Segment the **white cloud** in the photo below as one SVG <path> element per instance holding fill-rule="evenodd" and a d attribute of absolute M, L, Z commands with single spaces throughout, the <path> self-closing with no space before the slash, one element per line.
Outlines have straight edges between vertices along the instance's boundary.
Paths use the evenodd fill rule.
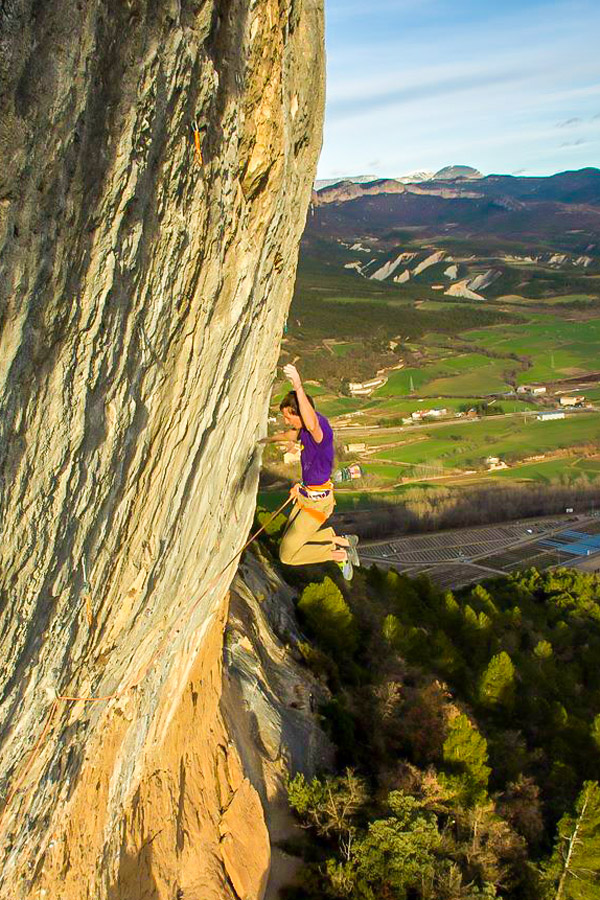
<path fill-rule="evenodd" d="M 427 0 L 427 27 L 413 26 L 409 16 L 391 16 L 391 8 L 411 9 L 409 0 L 397 4 L 377 1 L 364 7 L 375 22 L 380 9 L 390 14 L 372 37 L 363 30 L 354 34 L 346 23 L 342 42 L 328 46 L 329 64 L 328 100 L 325 139 L 319 174 L 325 178 L 331 169 L 357 172 L 374 169 L 373 160 L 380 160 L 377 175 L 399 174 L 407 169 L 440 167 L 453 159 L 485 170 L 506 171 L 521 168 L 535 169 L 535 158 L 547 160 L 550 146 L 558 164 L 563 166 L 565 149 L 558 148 L 556 124 L 577 129 L 577 137 L 589 144 L 589 129 L 597 129 L 600 76 L 596 39 L 600 24 L 600 8 L 584 0 L 549 5 L 526 0 L 520 11 L 508 0 L 508 9 L 470 23 L 464 19 L 470 0 L 456 0 L 452 8 L 460 21 L 442 15 L 437 22 L 432 14 L 450 10 L 449 1 Z M 584 144 L 572 143 L 573 159 L 581 160 Z M 581 164 L 594 164 L 591 158 Z"/>

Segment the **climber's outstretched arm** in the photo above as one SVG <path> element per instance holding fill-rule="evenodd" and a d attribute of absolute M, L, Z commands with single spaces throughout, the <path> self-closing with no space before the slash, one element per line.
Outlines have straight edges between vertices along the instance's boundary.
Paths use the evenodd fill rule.
<path fill-rule="evenodd" d="M 323 439 L 323 433 L 315 410 L 308 399 L 304 390 L 299 373 L 294 365 L 289 364 L 284 367 L 284 373 L 291 382 L 296 395 L 301 417 L 305 427 L 309 431 L 316 443 L 321 443 Z"/>
<path fill-rule="evenodd" d="M 277 433 L 263 438 L 258 441 L 259 444 L 272 443 L 278 443 L 293 442 L 297 441 L 298 435 L 298 430 L 295 429 L 284 432 Z"/>

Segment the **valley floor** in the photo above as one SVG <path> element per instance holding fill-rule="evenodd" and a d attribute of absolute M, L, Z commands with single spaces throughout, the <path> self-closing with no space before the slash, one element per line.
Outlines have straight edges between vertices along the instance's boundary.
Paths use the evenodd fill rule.
<path fill-rule="evenodd" d="M 506 575 L 515 570 L 535 567 L 539 571 L 558 566 L 581 567 L 588 571 L 600 571 L 600 516 L 580 515 L 524 520 L 476 528 L 458 529 L 430 534 L 361 543 L 360 557 L 363 565 L 375 564 L 385 568 L 394 568 L 412 577 L 424 573 L 440 588 L 456 589 L 496 576 Z"/>

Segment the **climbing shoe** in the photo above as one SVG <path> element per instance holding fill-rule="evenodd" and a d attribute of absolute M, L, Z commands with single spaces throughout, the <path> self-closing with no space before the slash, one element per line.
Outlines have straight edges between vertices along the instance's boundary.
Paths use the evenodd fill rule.
<path fill-rule="evenodd" d="M 346 534 L 342 536 L 350 542 L 347 548 L 348 557 L 354 567 L 360 567 L 360 560 L 357 548 L 359 541 L 358 535 L 353 534 Z"/>
<path fill-rule="evenodd" d="M 338 565 L 341 571 L 343 576 L 346 581 L 351 581 L 353 576 L 353 568 L 352 563 L 349 556 L 347 556 L 346 560 L 342 562 L 338 562 Z"/>

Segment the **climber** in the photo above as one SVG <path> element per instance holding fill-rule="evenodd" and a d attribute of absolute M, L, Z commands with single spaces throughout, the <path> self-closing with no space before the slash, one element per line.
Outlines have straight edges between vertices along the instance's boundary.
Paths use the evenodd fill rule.
<path fill-rule="evenodd" d="M 322 527 L 333 511 L 335 505 L 331 475 L 334 455 L 333 434 L 330 424 L 325 417 L 316 411 L 312 398 L 305 393 L 299 373 L 294 365 L 286 365 L 283 372 L 291 382 L 293 388 L 279 404 L 284 420 L 291 430 L 262 439 L 261 443 L 301 441 L 302 482 L 293 486 L 290 493 L 295 501 L 280 546 L 280 560 L 287 565 L 301 565 L 331 561 L 337 562 L 345 579 L 351 581 L 354 565 L 360 565 L 357 549 L 358 539 L 356 535 L 337 535 L 333 529 Z"/>

